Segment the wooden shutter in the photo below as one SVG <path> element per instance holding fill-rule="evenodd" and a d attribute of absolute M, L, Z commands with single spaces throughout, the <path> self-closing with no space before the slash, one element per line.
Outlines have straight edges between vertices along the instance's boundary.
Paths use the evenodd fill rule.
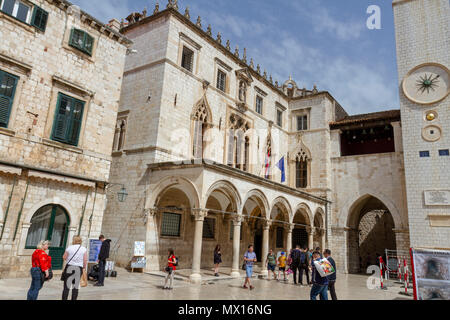
<path fill-rule="evenodd" d="M 84 51 L 90 55 L 92 55 L 93 46 L 94 42 L 94 38 L 87 33 L 85 33 L 84 44 Z"/>
<path fill-rule="evenodd" d="M 71 107 L 71 99 L 65 95 L 59 94 L 58 99 L 54 122 L 53 127 L 53 132 L 52 139 L 62 142 L 66 142 L 67 133 L 70 119 Z"/>
<path fill-rule="evenodd" d="M 72 107 L 70 121 L 70 125 L 69 129 L 67 142 L 72 145 L 78 145 L 79 136 L 81 129 L 83 115 L 84 103 L 78 100 L 74 99 L 73 98 Z"/>
<path fill-rule="evenodd" d="M 42 31 L 45 31 L 48 19 L 48 12 L 37 6 L 34 6 L 33 14 L 31 24 L 32 25 L 38 29 Z"/>
<path fill-rule="evenodd" d="M 0 71 L 0 127 L 7 127 L 8 125 L 11 110 L 14 98 L 16 86 L 18 81 L 18 77 L 16 77 L 7 73 Z"/>

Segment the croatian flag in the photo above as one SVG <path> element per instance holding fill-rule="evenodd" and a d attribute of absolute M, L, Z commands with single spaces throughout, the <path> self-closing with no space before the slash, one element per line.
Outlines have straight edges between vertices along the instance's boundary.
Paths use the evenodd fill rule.
<path fill-rule="evenodd" d="M 281 171 L 282 174 L 281 179 L 281 183 L 284 183 L 286 181 L 285 172 L 285 160 L 283 156 L 279 162 L 278 162 L 277 166 Z"/>
<path fill-rule="evenodd" d="M 267 151 L 265 162 L 265 178 L 268 179 L 269 179 L 270 174 L 270 170 L 271 162 L 270 164 L 271 154 L 271 148 L 269 147 Z"/>

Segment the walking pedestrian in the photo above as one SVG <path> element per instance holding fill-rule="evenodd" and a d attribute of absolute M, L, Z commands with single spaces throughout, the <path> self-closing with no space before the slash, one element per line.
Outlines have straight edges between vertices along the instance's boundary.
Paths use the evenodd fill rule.
<path fill-rule="evenodd" d="M 322 277 L 317 270 L 314 264 L 314 261 L 320 261 L 320 252 L 316 251 L 313 253 L 313 257 L 311 265 L 312 273 L 312 287 L 310 293 L 310 299 L 312 300 L 316 300 L 318 294 L 319 296 L 320 294 L 320 300 L 328 300 L 328 292 L 327 294 L 328 286 L 328 278 L 326 277 Z"/>
<path fill-rule="evenodd" d="M 178 264 L 178 262 L 173 249 L 169 249 L 168 252 L 168 264 L 165 270 L 167 273 L 167 275 L 165 279 L 164 289 L 173 290 L 173 282 L 176 269 L 176 267 Z M 169 286 L 167 285 L 168 283 L 169 281 Z"/>
<path fill-rule="evenodd" d="M 275 280 L 277 280 L 277 277 L 275 271 L 277 264 L 277 259 L 275 254 L 274 254 L 272 249 L 271 248 L 267 256 L 266 261 L 268 272 L 268 280 L 270 280 L 270 274 L 272 271 L 274 279 Z"/>
<path fill-rule="evenodd" d="M 299 272 L 298 274 L 300 277 L 300 268 L 299 270 L 300 264 L 300 256 L 301 254 L 299 245 L 297 245 L 295 249 L 293 251 L 291 255 L 292 259 L 291 267 L 290 267 L 293 272 L 294 282 L 294 284 L 297 284 L 297 271 Z"/>
<path fill-rule="evenodd" d="M 103 287 L 104 285 L 106 261 L 109 257 L 111 239 L 106 239 L 104 235 L 100 235 L 99 239 L 102 243 L 97 262 L 99 265 L 99 275 L 98 282 L 93 286 Z"/>
<path fill-rule="evenodd" d="M 50 276 L 51 264 L 51 258 L 46 252 L 49 247 L 49 241 L 41 241 L 32 255 L 32 268 L 30 269 L 31 279 L 32 277 L 31 285 L 27 294 L 27 300 L 37 300 L 39 292 L 42 288 L 45 281 L 49 280 Z"/>
<path fill-rule="evenodd" d="M 329 291 L 332 298 L 332 300 L 338 300 L 337 297 L 335 289 L 335 285 L 337 277 L 336 274 L 337 273 L 336 264 L 334 260 L 331 256 L 331 251 L 328 249 L 326 249 L 323 254 L 324 256 L 330 263 L 333 267 L 335 271 L 336 272 L 328 276 L 329 283 L 328 288 Z"/>
<path fill-rule="evenodd" d="M 278 280 L 280 280 L 280 272 L 284 273 L 283 274 L 284 280 L 282 281 L 286 281 L 288 280 L 286 276 L 286 256 L 285 252 L 282 252 L 280 257 L 278 259 Z"/>
<path fill-rule="evenodd" d="M 244 255 L 244 260 L 246 272 L 246 276 L 245 281 L 243 287 L 244 289 L 248 289 L 247 284 L 249 285 L 250 289 L 251 290 L 255 289 L 254 288 L 251 284 L 250 280 L 252 276 L 253 272 L 253 264 L 257 262 L 257 258 L 253 245 L 249 245 L 248 250 Z"/>
<path fill-rule="evenodd" d="M 63 272 L 62 278 L 64 285 L 62 296 L 62 300 L 68 300 L 69 293 L 72 288 L 72 300 L 77 300 L 78 297 L 80 281 L 83 274 L 83 270 L 86 270 L 87 264 L 87 249 L 82 246 L 82 239 L 78 236 L 73 236 L 73 244 L 67 248 L 63 256 L 64 261 L 66 261 L 66 266 Z M 75 277 L 69 282 L 68 278 L 75 273 Z M 78 286 L 77 288 L 74 286 Z"/>
<path fill-rule="evenodd" d="M 307 285 L 310 285 L 309 272 L 309 264 L 310 258 L 309 260 L 308 252 L 306 248 L 303 248 L 301 251 L 300 256 L 299 275 L 299 282 L 303 287 L 303 273 L 304 271 L 306 275 Z"/>
<path fill-rule="evenodd" d="M 222 262 L 222 258 L 221 248 L 219 244 L 218 244 L 215 249 L 214 252 L 214 260 L 215 270 L 214 270 L 216 278 L 217 277 L 219 277 L 219 266 Z"/>

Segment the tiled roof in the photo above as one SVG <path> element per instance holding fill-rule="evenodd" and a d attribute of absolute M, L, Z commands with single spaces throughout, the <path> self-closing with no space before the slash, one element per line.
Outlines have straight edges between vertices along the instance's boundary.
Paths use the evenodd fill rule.
<path fill-rule="evenodd" d="M 340 127 L 344 125 L 350 125 L 362 123 L 378 121 L 383 120 L 389 120 L 398 121 L 401 119 L 400 110 L 388 110 L 390 111 L 385 111 L 372 113 L 364 114 L 349 116 L 344 117 L 342 120 L 335 122 L 331 122 L 330 125 L 331 128 L 336 127 Z"/>

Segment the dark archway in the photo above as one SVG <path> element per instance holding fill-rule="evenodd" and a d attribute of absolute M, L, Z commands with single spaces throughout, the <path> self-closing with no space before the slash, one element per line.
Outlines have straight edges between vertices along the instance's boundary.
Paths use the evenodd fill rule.
<path fill-rule="evenodd" d="M 361 198 L 351 207 L 347 226 L 349 229 L 347 236 L 348 256 L 348 269 L 349 273 L 358 273 L 365 272 L 368 265 L 377 264 L 377 257 L 381 255 L 384 256 L 386 249 L 392 250 L 396 250 L 396 240 L 394 231 L 395 225 L 393 218 L 387 207 L 378 199 L 370 195 L 366 195 Z"/>

